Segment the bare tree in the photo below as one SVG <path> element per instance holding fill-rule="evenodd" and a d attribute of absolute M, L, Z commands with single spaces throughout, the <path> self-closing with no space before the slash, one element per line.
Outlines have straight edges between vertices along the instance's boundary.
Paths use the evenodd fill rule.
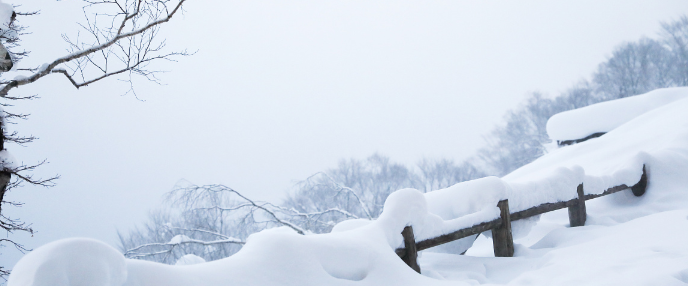
<path fill-rule="evenodd" d="M 674 83 L 679 86 L 688 86 L 688 16 L 684 15 L 676 21 L 666 23 L 662 23 L 662 29 L 661 34 L 663 42 L 665 43 L 670 50 L 672 56 L 670 60 L 673 62 L 675 70 L 673 77 Z"/>
<path fill-rule="evenodd" d="M 125 256 L 130 258 L 145 259 L 172 264 L 185 254 L 193 254 L 208 260 L 214 260 L 227 257 L 238 251 L 250 234 L 269 228 L 283 226 L 291 229 L 295 232 L 302 235 L 321 228 L 334 226 L 332 217 L 357 218 L 357 216 L 340 209 L 332 208 L 320 211 L 304 212 L 262 201 L 254 201 L 233 189 L 222 185 L 211 185 L 199 186 L 191 184 L 180 184 L 166 196 L 164 209 L 150 215 L 150 220 L 143 229 L 136 229 L 127 235 L 119 235 Z"/>
<path fill-rule="evenodd" d="M 647 92 L 659 88 L 688 85 L 688 17 L 684 16 L 677 21 L 662 24 L 663 29 L 658 40 L 643 38 L 637 41 L 625 43 L 617 47 L 606 61 L 600 64 L 597 70 L 592 76 L 592 82 L 581 81 L 555 98 L 549 98 L 538 93 L 533 93 L 524 104 L 506 114 L 505 124 L 496 127 L 485 137 L 487 145 L 479 150 L 478 155 L 490 174 L 502 176 L 520 167 L 533 161 L 547 152 L 545 145 L 551 142 L 545 129 L 547 120 L 556 113 L 578 108 L 603 101 L 631 96 Z"/>
<path fill-rule="evenodd" d="M 332 208 L 344 210 L 359 217 L 370 219 L 377 218 L 382 211 L 383 204 L 390 193 L 399 189 L 416 187 L 418 183 L 417 175 L 404 165 L 390 161 L 389 157 L 375 154 L 363 160 L 350 159 L 340 161 L 338 167 L 314 175 L 296 185 L 285 201 L 284 205 L 302 212 L 314 212 Z M 319 229 L 314 232 L 329 232 L 330 228 Z M 335 223 L 347 218 L 342 217 L 333 219 Z"/>
<path fill-rule="evenodd" d="M 119 234 L 122 249 L 127 257 L 150 260 L 172 264 L 185 254 L 193 254 L 208 260 L 215 260 L 229 256 L 239 250 L 248 235 L 269 228 L 283 226 L 301 234 L 330 232 L 337 223 L 350 219 L 376 219 L 382 211 L 382 205 L 390 193 L 401 188 L 411 187 L 432 190 L 482 176 L 482 172 L 468 162 L 458 165 L 449 160 L 422 160 L 415 170 L 394 162 L 385 156 L 375 154 L 363 160 L 350 159 L 341 161 L 337 168 L 317 173 L 296 184 L 283 202 L 279 204 L 251 200 L 243 194 L 223 185 L 196 186 L 192 184 L 180 185 L 167 195 L 163 210 L 151 214 L 149 221 L 143 229 L 132 230 L 126 235 Z"/>
<path fill-rule="evenodd" d="M 625 43 L 616 49 L 608 60 L 600 65 L 597 72 L 594 76 L 594 80 L 597 85 L 600 92 L 604 94 L 610 99 L 621 98 L 644 93 L 659 88 L 669 87 L 674 85 L 671 75 L 674 68 L 676 67 L 671 59 L 671 53 L 657 41 L 648 38 L 644 38 L 636 42 Z"/>
<path fill-rule="evenodd" d="M 479 150 L 479 156 L 490 168 L 489 172 L 494 175 L 502 176 L 530 162 L 543 155 L 546 151 L 544 144 L 550 142 L 546 132 L 546 121 L 552 115 L 563 110 L 554 105 L 554 100 L 544 97 L 541 93 L 534 92 L 524 105 L 515 110 L 509 111 L 505 117 L 506 124 L 495 128 L 486 138 L 486 146 Z"/>
<path fill-rule="evenodd" d="M 420 171 L 418 178 L 418 183 L 416 187 L 420 190 L 427 192 L 449 187 L 458 183 L 479 178 L 486 176 L 481 170 L 470 162 L 466 161 L 458 165 L 453 160 L 447 159 L 434 160 L 424 159 L 415 164 Z"/>
<path fill-rule="evenodd" d="M 131 92 L 134 92 L 132 80 L 136 75 L 150 81 L 159 82 L 155 75 L 160 72 L 152 68 L 151 64 L 157 61 L 174 61 L 176 56 L 190 55 L 185 51 L 167 51 L 164 39 L 159 38 L 159 32 L 162 25 L 181 12 L 186 0 L 86 0 L 83 9 L 86 20 L 75 38 L 63 36 L 68 46 L 68 54 L 36 67 L 22 67 L 20 60 L 29 54 L 25 51 L 18 51 L 20 37 L 27 27 L 19 25 L 18 17 L 36 15 L 37 11 L 25 13 L 12 11 L 12 16 L 0 29 L 0 41 L 10 52 L 2 58 L 8 60 L 19 74 L 9 78 L 4 75 L 0 76 L 0 105 L 8 107 L 12 101 L 37 99 L 36 96 L 16 96 L 11 94 L 17 87 L 32 84 L 51 74 L 63 75 L 74 87 L 79 88 L 112 77 L 128 82 Z M 45 163 L 44 161 L 31 165 L 17 165 L 7 152 L 6 143 L 10 142 L 22 145 L 29 143 L 37 138 L 30 136 L 19 136 L 17 132 L 8 132 L 6 125 L 16 119 L 26 119 L 26 114 L 2 111 L 0 125 L 0 225 L 8 234 L 17 231 L 33 233 L 31 226 L 7 215 L 2 206 L 18 206 L 22 203 L 4 201 L 4 194 L 24 182 L 31 184 L 50 187 L 59 176 L 43 179 L 31 177 L 31 171 Z M 10 243 L 21 251 L 26 250 L 21 244 L 9 238 L 0 239 L 0 243 Z M 4 277 L 8 272 L 0 268 L 0 277 Z M 15 9 L 2 6 L 0 9 Z M 3 61 L 3 67 L 8 65 Z"/>
<path fill-rule="evenodd" d="M 588 81 L 581 81 L 555 98 L 549 98 L 537 92 L 532 93 L 525 103 L 517 108 L 508 112 L 505 118 L 506 123 L 493 129 L 489 135 L 485 137 L 486 145 L 478 151 L 478 155 L 485 171 L 491 175 L 503 176 L 516 169 L 535 160 L 547 152 L 546 144 L 552 143 L 546 131 L 546 123 L 551 116 L 557 113 L 582 107 L 605 100 Z"/>

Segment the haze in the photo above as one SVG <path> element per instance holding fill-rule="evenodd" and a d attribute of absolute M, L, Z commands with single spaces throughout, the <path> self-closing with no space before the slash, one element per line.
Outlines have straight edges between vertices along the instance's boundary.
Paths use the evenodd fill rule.
<path fill-rule="evenodd" d="M 160 66 L 164 86 L 137 80 L 135 98 L 126 83 L 110 80 L 77 90 L 57 75 L 16 91 L 23 95 L 37 94 L 43 98 L 6 109 L 33 114 L 29 120 L 9 128 L 41 138 L 27 147 L 8 146 L 15 157 L 29 164 L 46 158 L 51 162 L 39 171 L 39 175 L 61 174 L 57 187 L 49 189 L 27 187 L 8 193 L 8 200 L 26 202 L 26 206 L 6 212 L 34 224 L 35 237 L 14 235 L 30 249 L 63 237 L 88 236 L 117 245 L 116 230 L 127 230 L 145 221 L 147 211 L 156 207 L 162 195 L 182 178 L 197 184 L 223 183 L 255 198 L 277 201 L 294 182 L 336 165 L 341 158 L 363 158 L 377 152 L 409 165 L 424 157 L 463 160 L 473 155 L 491 128 L 501 122 L 504 112 L 517 106 L 530 92 L 541 91 L 553 97 L 579 80 L 588 77 L 619 43 L 656 35 L 662 21 L 671 21 L 688 12 L 686 1 L 342 1 L 193 1 L 187 3 L 185 14 L 162 28 L 170 47 L 198 52 L 193 56 Z M 32 33 L 23 37 L 22 47 L 33 52 L 21 65 L 36 66 L 67 53 L 61 34 L 75 35 L 81 18 L 81 1 L 36 0 L 21 4 L 20 11 L 41 10 L 40 15 L 22 19 Z M 1 255 L 10 267 L 22 254 L 5 247 Z"/>

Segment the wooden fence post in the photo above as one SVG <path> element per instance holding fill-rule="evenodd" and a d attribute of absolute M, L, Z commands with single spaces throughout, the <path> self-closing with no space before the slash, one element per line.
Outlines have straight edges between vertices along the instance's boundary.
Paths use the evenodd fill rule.
<path fill-rule="evenodd" d="M 499 201 L 498 206 L 500 213 L 502 224 L 496 228 L 492 229 L 492 234 L 494 251 L 495 257 L 513 257 L 514 251 L 513 237 L 512 236 L 510 214 L 508 200 Z"/>
<path fill-rule="evenodd" d="M 646 172 L 645 165 L 643 165 L 642 173 L 640 181 L 635 185 L 631 187 L 632 191 L 633 194 L 638 197 L 643 195 L 645 193 L 647 186 L 647 176 Z"/>
<path fill-rule="evenodd" d="M 587 218 L 586 210 L 583 184 L 581 182 L 577 188 L 578 200 L 572 200 L 572 204 L 568 206 L 568 210 L 570 225 L 572 227 L 584 226 Z"/>
<path fill-rule="evenodd" d="M 421 272 L 420 268 L 417 262 L 417 252 L 415 239 L 412 226 L 406 226 L 401 233 L 403 237 L 406 250 L 406 253 L 402 259 L 407 265 L 420 274 Z"/>

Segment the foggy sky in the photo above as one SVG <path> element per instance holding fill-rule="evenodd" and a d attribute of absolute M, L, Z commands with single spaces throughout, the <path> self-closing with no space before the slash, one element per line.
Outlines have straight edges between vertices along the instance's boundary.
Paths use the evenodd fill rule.
<path fill-rule="evenodd" d="M 199 52 L 192 56 L 159 67 L 170 72 L 161 76 L 164 86 L 137 80 L 135 88 L 138 98 L 126 93 L 128 85 L 111 79 L 76 91 L 62 76 L 54 75 L 15 90 L 15 95 L 39 94 L 40 99 L 5 108 L 9 111 L 32 113 L 31 118 L 8 128 L 41 138 L 27 147 L 9 145 L 9 151 L 28 164 L 47 158 L 50 162 L 37 173 L 44 176 L 61 174 L 58 186 L 50 189 L 28 187 L 10 192 L 7 199 L 27 203 L 20 209 L 8 208 L 3 212 L 30 222 L 38 232 L 33 236 L 11 235 L 31 249 L 60 238 L 79 236 L 93 237 L 117 246 L 116 229 L 125 231 L 145 221 L 147 211 L 159 205 L 160 197 L 182 178 L 197 184 L 222 183 L 255 198 L 277 201 L 295 181 L 334 166 L 341 158 L 364 158 L 377 151 L 409 165 L 424 157 L 463 160 L 473 155 L 491 128 L 502 121 L 503 114 L 523 101 L 531 91 L 541 91 L 553 97 L 592 73 L 620 43 L 657 35 L 661 21 L 670 21 L 688 12 L 686 0 L 658 1 L 223 1 L 191 0 L 184 13 L 162 28 L 169 47 Z M 79 1 L 34 0 L 27 3 L 4 2 L 22 5 L 22 11 L 42 10 L 40 15 L 22 20 L 33 34 L 23 36 L 23 48 L 33 52 L 19 66 L 36 66 L 67 53 L 60 34 L 76 35 L 76 21 L 82 19 Z M 21 256 L 8 246 L 1 250 L 0 262 L 9 267 Z"/>

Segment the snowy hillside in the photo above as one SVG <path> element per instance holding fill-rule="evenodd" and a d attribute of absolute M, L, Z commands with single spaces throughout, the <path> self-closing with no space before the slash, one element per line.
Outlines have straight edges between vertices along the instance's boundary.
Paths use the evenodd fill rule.
<path fill-rule="evenodd" d="M 242 285 L 466 285 L 489 284 L 530 285 L 682 285 L 688 282 L 688 249 L 685 245 L 688 230 L 688 87 L 658 90 L 635 97 L 598 104 L 554 116 L 547 129 L 553 139 L 577 139 L 596 132 L 608 132 L 601 137 L 558 149 L 502 178 L 490 177 L 462 183 L 449 188 L 425 194 L 413 189 L 402 189 L 390 195 L 379 218 L 374 221 L 355 220 L 342 222 L 328 234 L 300 235 L 287 228 L 270 229 L 250 236 L 242 250 L 229 258 L 211 262 L 194 261 L 170 265 L 126 259 L 118 251 L 103 243 L 88 239 L 61 240 L 44 246 L 25 256 L 15 267 L 9 280 L 9 286 L 28 285 L 163 285 L 167 286 Z M 404 246 L 400 232 L 407 225 L 413 225 L 417 241 L 499 217 L 498 201 L 508 198 L 512 213 L 546 202 L 569 200 L 576 196 L 576 185 L 583 183 L 586 193 L 599 194 L 607 188 L 621 184 L 634 185 L 638 180 L 645 165 L 650 183 L 644 196 L 636 197 L 629 190 L 587 201 L 587 225 L 570 229 L 566 209 L 513 223 L 516 247 L 515 256 L 494 258 L 491 239 L 485 236 L 469 237 L 448 245 L 422 252 L 419 260 L 422 276 L 410 268 L 395 254 L 394 249 Z M 472 245 L 465 255 L 456 255 Z"/>

